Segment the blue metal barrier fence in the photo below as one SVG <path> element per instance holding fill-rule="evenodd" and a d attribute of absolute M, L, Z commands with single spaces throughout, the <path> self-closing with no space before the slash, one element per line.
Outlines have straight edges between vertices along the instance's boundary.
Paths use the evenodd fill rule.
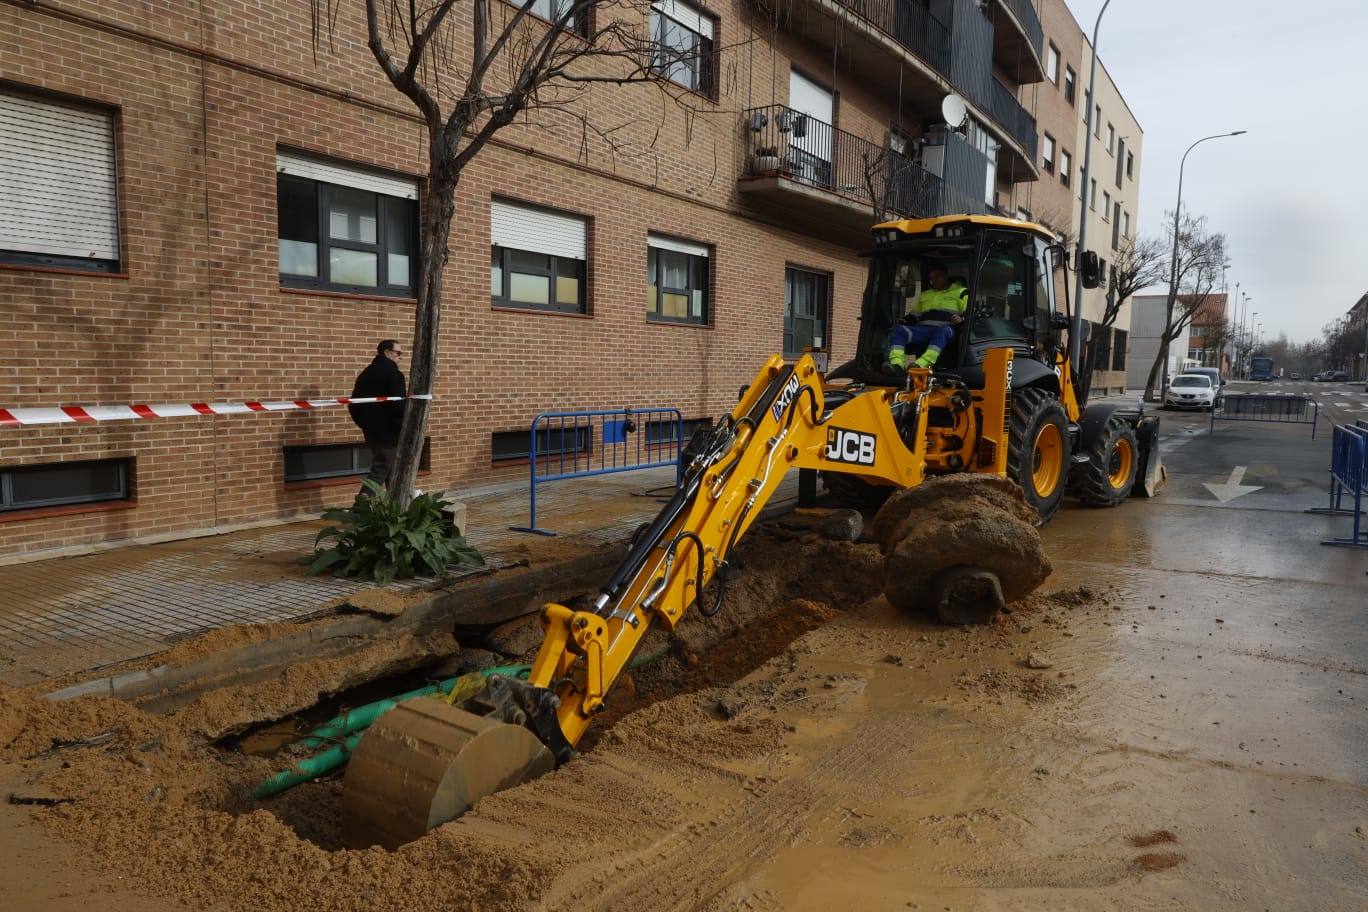
<path fill-rule="evenodd" d="M 1211 411 L 1210 431 L 1214 433 L 1215 421 L 1242 421 L 1272 423 L 1310 424 L 1314 440 L 1319 414 L 1319 405 L 1312 397 L 1300 396 L 1276 396 L 1252 394 L 1223 394 L 1220 398 L 1220 405 Z"/>
<path fill-rule="evenodd" d="M 1368 492 L 1368 422 L 1360 420 L 1353 426 L 1333 426 L 1331 476 L 1328 508 L 1311 508 L 1305 512 L 1325 515 L 1352 516 L 1353 522 L 1351 537 L 1325 540 L 1321 544 L 1335 546 L 1368 549 L 1368 529 L 1365 525 L 1364 502 Z M 1346 495 L 1352 502 L 1352 508 L 1346 508 L 1344 502 Z"/>
<path fill-rule="evenodd" d="M 551 536 L 558 534 L 539 527 L 537 521 L 537 490 L 539 485 L 549 481 L 596 476 L 671 465 L 676 465 L 676 484 L 682 472 L 679 459 L 683 446 L 684 423 L 681 412 L 674 408 L 626 408 L 611 410 L 549 412 L 538 415 L 532 423 L 530 437 L 530 504 L 528 525 L 510 527 L 515 531 Z"/>

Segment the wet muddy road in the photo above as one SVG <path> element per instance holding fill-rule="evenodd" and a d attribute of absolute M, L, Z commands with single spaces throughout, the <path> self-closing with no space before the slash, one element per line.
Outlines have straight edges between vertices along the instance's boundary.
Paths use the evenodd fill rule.
<path fill-rule="evenodd" d="M 537 782 L 487 799 L 476 812 L 392 856 L 324 851 L 253 815 L 227 827 L 211 814 L 175 815 L 214 837 L 243 873 L 227 881 L 210 845 L 173 856 L 186 869 L 166 878 L 193 908 L 313 909 L 485 908 L 567 910 L 649 909 L 1076 910 L 1368 910 L 1368 561 L 1359 553 L 1319 545 L 1342 521 L 1302 514 L 1324 471 L 1324 453 L 1298 436 L 1221 429 L 1214 438 L 1186 431 L 1182 420 L 1168 422 L 1172 485 L 1163 497 L 1107 511 L 1066 509 L 1043 535 L 1055 569 L 1044 590 L 990 627 L 952 629 L 897 613 L 880 599 L 832 605 L 831 618 L 739 681 L 719 680 L 627 715 L 581 758 Z M 177 908 L 112 889 L 159 893 L 142 875 L 125 883 L 33 822 L 9 826 L 28 811 L 7 807 L 1 873 L 31 910 L 72 909 L 97 896 L 106 910 Z M 1223 481 L 1236 458 L 1248 461 L 1244 484 L 1257 490 L 1224 502 L 1205 486 Z M 409 887 L 421 875 L 451 897 L 429 905 Z M 224 886 L 195 893 L 192 882 L 213 877 Z M 731 638 L 764 637 L 764 620 Z M 188 838 L 147 830 L 164 842 Z"/>

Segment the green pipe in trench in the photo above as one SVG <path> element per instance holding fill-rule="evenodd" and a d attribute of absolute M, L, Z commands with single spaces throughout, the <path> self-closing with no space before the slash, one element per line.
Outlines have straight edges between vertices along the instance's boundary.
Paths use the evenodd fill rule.
<path fill-rule="evenodd" d="M 354 708 L 333 718 L 293 744 L 310 749 L 332 744 L 327 750 L 299 761 L 290 768 L 276 773 L 256 786 L 251 793 L 253 798 L 265 799 L 345 766 L 367 728 L 381 715 L 401 702 L 427 695 L 449 694 L 458 678 L 454 677 L 412 691 Z M 530 665 L 505 665 L 479 671 L 486 677 L 495 674 L 524 679 L 530 671 Z M 628 663 L 628 669 L 635 669 L 663 658 L 670 651 L 667 644 L 648 654 L 635 657 Z"/>

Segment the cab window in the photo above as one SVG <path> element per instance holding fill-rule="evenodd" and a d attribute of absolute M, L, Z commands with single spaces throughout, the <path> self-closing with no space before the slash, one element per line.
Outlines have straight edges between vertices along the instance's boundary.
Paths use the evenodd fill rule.
<path fill-rule="evenodd" d="M 1023 321 L 1030 312 L 1031 303 L 1029 265 L 1033 259 L 1024 254 L 1022 237 L 1018 234 L 988 231 L 985 241 L 985 255 L 973 290 L 974 318 L 972 322 L 971 340 L 1020 339 L 1027 335 Z"/>

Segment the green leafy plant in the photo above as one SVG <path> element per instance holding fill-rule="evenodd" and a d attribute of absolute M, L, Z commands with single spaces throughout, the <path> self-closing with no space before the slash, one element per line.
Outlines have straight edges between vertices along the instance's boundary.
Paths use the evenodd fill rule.
<path fill-rule="evenodd" d="M 328 509 L 322 517 L 335 523 L 318 534 L 309 570 L 314 575 L 330 569 L 335 576 L 370 577 L 382 585 L 419 574 L 437 576 L 453 565 L 483 566 L 485 562 L 481 554 L 466 542 L 443 515 L 441 499 L 427 493 L 414 497 L 406 509 L 401 509 L 383 488 L 368 479 L 363 483 L 371 496 L 358 495 L 352 507 Z M 332 547 L 321 547 L 326 540 L 332 540 Z"/>

